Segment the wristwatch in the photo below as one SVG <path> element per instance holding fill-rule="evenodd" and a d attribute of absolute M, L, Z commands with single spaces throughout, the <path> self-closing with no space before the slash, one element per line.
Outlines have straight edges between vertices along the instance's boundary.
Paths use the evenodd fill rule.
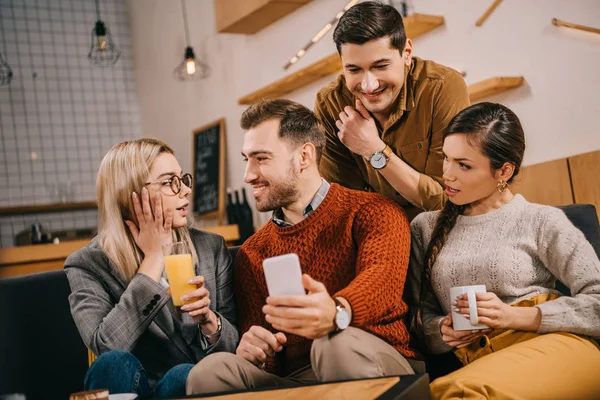
<path fill-rule="evenodd" d="M 371 165 L 374 169 L 381 169 L 385 167 L 390 157 L 393 153 L 392 149 L 387 145 L 386 145 L 384 149 L 380 151 L 374 153 L 369 157 L 369 161 Z"/>
<path fill-rule="evenodd" d="M 217 329 L 214 333 L 210 334 L 205 334 L 200 327 L 200 331 L 205 338 L 208 339 L 212 339 L 220 335 L 221 334 L 222 326 L 221 318 L 219 315 L 215 314 L 216 315 L 217 323 Z"/>
<path fill-rule="evenodd" d="M 351 321 L 350 320 L 350 315 L 348 311 L 342 303 L 338 299 L 334 298 L 334 301 L 336 305 L 336 312 L 334 320 L 335 329 L 334 332 L 338 332 L 343 330 L 349 326 Z"/>

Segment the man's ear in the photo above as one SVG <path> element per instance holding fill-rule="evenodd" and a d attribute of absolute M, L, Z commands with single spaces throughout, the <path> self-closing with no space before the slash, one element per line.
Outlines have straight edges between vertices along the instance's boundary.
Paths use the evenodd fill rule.
<path fill-rule="evenodd" d="M 307 168 L 311 165 L 316 163 L 316 149 L 313 143 L 308 142 L 303 145 L 300 150 L 300 167 L 302 171 Z"/>
<path fill-rule="evenodd" d="M 412 51 L 413 51 L 411 39 L 407 38 L 406 43 L 403 50 L 401 55 L 402 59 L 402 61 L 406 64 L 404 65 L 410 66 L 412 61 Z"/>

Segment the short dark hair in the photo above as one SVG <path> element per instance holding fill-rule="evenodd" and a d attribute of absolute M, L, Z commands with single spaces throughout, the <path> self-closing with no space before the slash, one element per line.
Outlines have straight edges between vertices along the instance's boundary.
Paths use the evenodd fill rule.
<path fill-rule="evenodd" d="M 316 162 L 319 163 L 325 143 L 325 136 L 323 128 L 314 113 L 306 107 L 293 101 L 286 99 L 275 99 L 273 100 L 264 100 L 250 106 L 242 115 L 240 125 L 243 130 L 248 130 L 253 128 L 266 121 L 273 119 L 279 120 L 279 137 L 289 141 L 297 145 L 302 145 L 306 143 L 312 143 L 316 149 Z"/>
<path fill-rule="evenodd" d="M 366 1 L 355 5 L 346 11 L 340 19 L 333 33 L 333 39 L 336 45 L 338 53 L 341 55 L 341 45 L 348 43 L 361 45 L 367 42 L 389 36 L 391 47 L 397 49 L 402 52 L 406 43 L 406 33 L 401 15 L 393 6 L 383 4 L 377 1 Z"/>

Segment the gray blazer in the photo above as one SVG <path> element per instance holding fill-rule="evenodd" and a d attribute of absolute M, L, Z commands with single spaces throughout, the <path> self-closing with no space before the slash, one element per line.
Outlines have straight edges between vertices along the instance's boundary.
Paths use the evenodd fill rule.
<path fill-rule="evenodd" d="M 232 281 L 232 261 L 223 238 L 217 235 L 192 229 L 190 233 L 199 258 L 199 265 L 194 266 L 197 274 L 205 277 L 205 286 L 210 294 L 210 308 L 221 316 L 222 332 L 219 341 L 212 345 L 208 343 L 191 317 L 186 313 L 179 314 L 174 307 L 165 287 L 143 274 L 136 274 L 128 284 L 120 277 L 115 267 L 99 246 L 97 237 L 93 239 L 90 244 L 67 257 L 64 266 L 72 292 L 69 297 L 70 308 L 76 325 L 85 344 L 97 355 L 113 350 L 129 351 L 137 357 L 145 368 L 148 378 L 152 381 L 159 379 L 173 366 L 183 363 L 196 363 L 210 353 L 221 351 L 235 352 L 239 337 L 236 325 L 236 310 Z"/>

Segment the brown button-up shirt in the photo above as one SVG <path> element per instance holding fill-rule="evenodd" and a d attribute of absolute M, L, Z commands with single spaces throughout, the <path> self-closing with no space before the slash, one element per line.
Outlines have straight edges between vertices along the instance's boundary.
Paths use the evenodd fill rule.
<path fill-rule="evenodd" d="M 384 130 L 376 120 L 380 138 L 405 162 L 421 174 L 419 181 L 420 208 L 426 210 L 436 210 L 441 208 L 445 200 L 445 195 L 442 185 L 443 145 L 443 134 L 451 119 L 460 111 L 470 105 L 467 88 L 463 79 L 457 71 L 434 62 L 413 57 L 411 66 L 405 69 L 405 82 L 390 117 L 388 127 Z M 371 167 L 369 161 L 347 149 L 338 138 L 338 130 L 335 123 L 344 107 L 348 105 L 354 107 L 357 98 L 346 88 L 344 77 L 342 73 L 338 78 L 320 90 L 317 95 L 314 111 L 325 128 L 327 141 L 320 163 L 320 172 L 324 179 L 354 189 L 377 192 L 394 200 L 406 209 L 409 215 L 414 215 L 417 210 L 408 210 L 414 207 L 393 188 L 381 174 Z"/>

